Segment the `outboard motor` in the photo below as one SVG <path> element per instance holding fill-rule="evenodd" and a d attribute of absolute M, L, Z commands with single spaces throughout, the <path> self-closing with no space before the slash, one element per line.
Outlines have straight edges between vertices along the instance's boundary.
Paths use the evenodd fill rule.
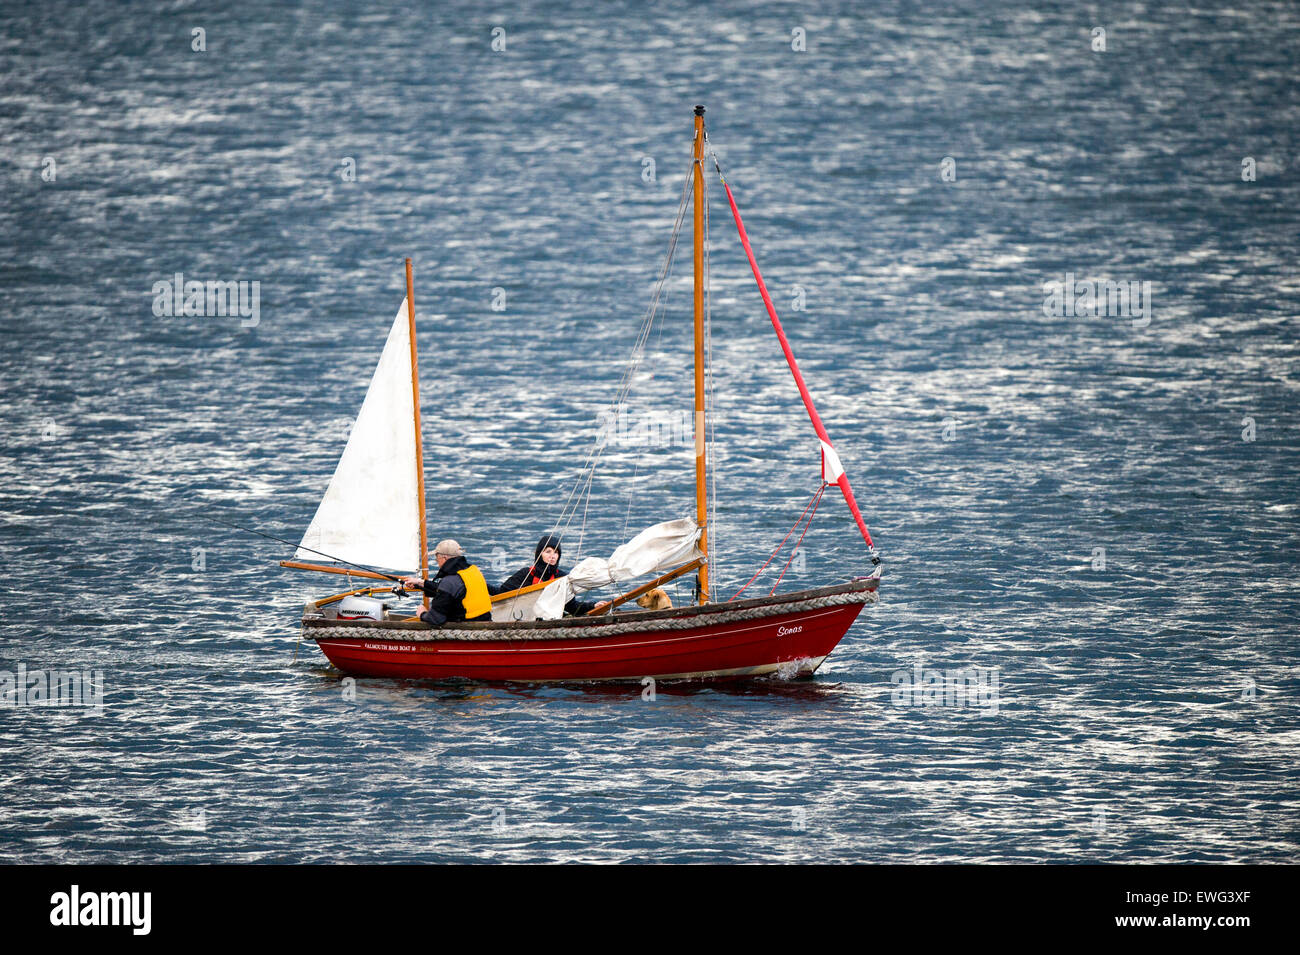
<path fill-rule="evenodd" d="M 371 619 L 377 621 L 384 621 L 385 611 L 391 606 L 388 602 L 368 597 L 355 595 L 344 598 L 339 604 L 337 616 L 341 620 L 348 620 Z"/>

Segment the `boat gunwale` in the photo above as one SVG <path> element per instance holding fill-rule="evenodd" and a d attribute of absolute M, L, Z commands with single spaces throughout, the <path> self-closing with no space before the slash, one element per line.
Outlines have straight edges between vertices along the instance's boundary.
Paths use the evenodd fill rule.
<path fill-rule="evenodd" d="M 382 633 L 409 631 L 422 632 L 435 632 L 443 630 L 515 633 L 523 631 L 567 629 L 579 630 L 610 625 L 645 622 L 651 623 L 673 619 L 684 619 L 793 603 L 854 592 L 875 593 L 881 580 L 879 573 L 835 585 L 737 601 L 690 605 L 655 611 L 642 611 L 560 618 L 555 620 L 470 622 L 456 621 L 437 626 L 416 620 L 387 620 L 351 619 L 343 620 L 304 615 L 302 625 L 304 629 L 327 630 L 346 628 L 361 628 Z"/>

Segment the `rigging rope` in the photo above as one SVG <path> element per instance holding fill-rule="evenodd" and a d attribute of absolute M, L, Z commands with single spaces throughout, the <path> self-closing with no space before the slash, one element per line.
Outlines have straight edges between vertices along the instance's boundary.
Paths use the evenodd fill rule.
<path fill-rule="evenodd" d="M 799 550 L 815 515 L 818 506 L 826 488 L 831 485 L 824 482 L 814 496 L 812 504 L 812 510 L 805 525 L 800 537 L 792 551 L 790 556 L 768 595 L 772 597 Z"/>
<path fill-rule="evenodd" d="M 704 324 L 706 356 L 706 443 L 708 460 L 711 464 L 708 474 L 709 483 L 706 522 L 706 536 L 709 552 L 708 556 L 710 580 L 713 590 L 721 587 L 722 576 L 719 571 L 715 510 L 717 497 L 716 488 L 717 460 L 715 454 L 716 418 L 714 401 L 711 320 L 711 276 L 710 205 L 708 199 L 708 177 L 701 176 L 704 192 L 704 275 L 705 309 Z M 704 134 L 705 145 L 710 146 L 706 130 Z"/>
<path fill-rule="evenodd" d="M 618 415 L 630 392 L 635 375 L 643 360 L 646 344 L 660 311 L 660 300 L 668 279 L 671 275 L 675 253 L 693 188 L 693 166 L 684 184 L 666 258 L 657 281 L 651 303 L 642 321 L 627 369 L 620 383 L 616 397 L 611 406 L 615 416 L 613 425 L 617 426 Z M 599 432 L 579 472 L 579 476 L 561 510 L 560 517 L 554 524 L 553 532 L 562 542 L 578 512 L 579 506 L 589 500 L 595 469 L 608 443 L 610 435 L 608 430 Z M 586 511 L 584 507 L 584 533 Z"/>
<path fill-rule="evenodd" d="M 812 508 L 815 514 L 816 505 L 819 501 L 821 496 L 828 485 L 824 482 L 805 507 L 794 524 L 769 557 L 744 586 L 738 590 L 728 602 L 734 601 L 751 585 L 778 554 L 795 529 L 803 522 L 804 516 Z M 804 539 L 801 534 L 800 542 Z M 808 524 L 812 522 L 810 516 Z"/>

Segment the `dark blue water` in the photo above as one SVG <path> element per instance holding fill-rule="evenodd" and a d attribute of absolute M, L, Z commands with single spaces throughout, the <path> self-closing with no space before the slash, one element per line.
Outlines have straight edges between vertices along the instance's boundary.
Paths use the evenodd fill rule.
<path fill-rule="evenodd" d="M 935 12 L 905 3 L 611 8 L 524 2 L 495 17 L 472 5 L 380 9 L 368 4 L 87 6 L 74 17 L 11 1 L 0 13 L 0 329 L 0 559 L 6 571 L 0 669 L 103 669 L 104 709 L 0 708 L 0 861 L 1296 861 L 1300 837 L 1297 617 L 1300 252 L 1300 12 L 1285 2 L 1219 12 L 1168 5 L 966 4 Z M 210 513 L 296 540 L 319 502 L 403 291 L 402 258 L 415 258 L 431 532 L 511 570 L 559 511 L 621 376 L 667 246 L 700 102 L 790 336 L 886 561 L 881 593 L 813 681 L 674 690 L 442 686 L 362 679 L 354 700 L 312 644 L 295 653 L 300 605 L 338 582 L 276 567 L 289 549 L 202 521 Z M 817 487 L 817 449 L 714 182 L 710 190 L 718 485 L 715 579 L 729 593 L 765 559 Z M 616 447 L 596 475 L 582 550 L 606 554 L 626 533 L 693 507 L 689 449 Z M 691 409 L 689 247 L 684 243 L 632 413 L 681 415 Z M 841 502 L 829 494 L 782 589 L 816 586 L 866 569 L 865 551 Z M 179 272 L 200 280 L 260 282 L 260 319 L 154 316 L 152 287 Z M 1044 285 L 1077 278 L 1152 283 L 1150 318 L 1045 315 Z M 890 678 L 914 669 L 997 668 L 998 706 L 901 705 Z"/>

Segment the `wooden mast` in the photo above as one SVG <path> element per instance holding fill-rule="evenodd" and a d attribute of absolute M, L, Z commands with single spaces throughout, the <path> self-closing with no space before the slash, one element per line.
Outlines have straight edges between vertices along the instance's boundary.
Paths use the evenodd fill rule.
<path fill-rule="evenodd" d="M 701 529 L 699 548 L 705 558 L 698 571 L 698 602 L 702 605 L 709 601 L 709 591 L 707 558 L 708 546 L 707 536 L 708 520 L 706 484 L 706 430 L 704 376 L 703 277 L 703 177 L 704 107 L 698 104 L 695 108 L 695 134 L 693 150 L 694 300 L 694 362 L 697 524 Z"/>
<path fill-rule="evenodd" d="M 421 577 L 428 579 L 428 548 L 426 518 L 425 491 L 422 444 L 421 415 L 413 285 L 412 260 L 408 257 L 405 261 L 412 391 L 413 395 L 415 450 L 417 476 Z M 426 592 L 423 599 L 423 605 L 427 609 L 429 605 L 429 598 Z"/>

